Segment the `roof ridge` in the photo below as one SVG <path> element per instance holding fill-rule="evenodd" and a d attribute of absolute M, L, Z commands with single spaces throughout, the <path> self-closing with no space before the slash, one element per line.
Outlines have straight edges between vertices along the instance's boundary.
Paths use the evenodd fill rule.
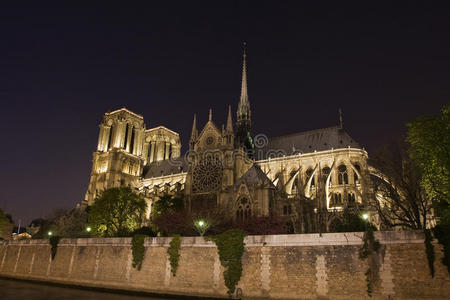
<path fill-rule="evenodd" d="M 317 132 L 332 129 L 341 129 L 337 126 L 330 126 L 332 127 L 328 127 L 316 129 L 305 131 L 293 133 L 273 137 L 269 137 L 269 139 L 275 139 L 287 137 L 296 135 L 300 135 Z"/>

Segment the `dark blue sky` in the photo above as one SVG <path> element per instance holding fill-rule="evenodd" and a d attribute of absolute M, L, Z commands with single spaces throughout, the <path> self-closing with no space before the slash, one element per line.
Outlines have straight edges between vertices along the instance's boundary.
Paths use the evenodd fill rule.
<path fill-rule="evenodd" d="M 406 132 L 405 123 L 420 115 L 437 113 L 450 96 L 450 9 L 446 2 L 388 3 L 360 1 L 358 5 L 337 1 L 292 2 L 282 1 L 222 1 L 170 1 L 162 4 L 137 7 L 135 2 L 121 2 L 122 6 L 113 6 L 108 2 L 98 7 L 46 7 L 40 1 L 36 7 L 0 8 L 0 100 L 2 104 L 0 166 L 0 207 L 27 223 L 33 218 L 47 214 L 56 207 L 72 207 L 83 198 L 89 181 L 92 153 L 96 148 L 99 123 L 104 112 L 124 106 L 144 116 L 147 127 L 163 125 L 180 133 L 185 151 L 194 111 L 198 114 L 200 126 L 207 120 L 208 108 L 212 106 L 216 123 L 224 123 L 228 104 L 236 108 L 240 91 L 242 40 L 248 43 L 248 78 L 249 98 L 252 106 L 253 132 L 273 136 L 335 125 L 337 121 L 337 108 L 342 107 L 344 114 L 344 126 L 351 136 L 369 151 L 392 139 L 401 138 Z"/>

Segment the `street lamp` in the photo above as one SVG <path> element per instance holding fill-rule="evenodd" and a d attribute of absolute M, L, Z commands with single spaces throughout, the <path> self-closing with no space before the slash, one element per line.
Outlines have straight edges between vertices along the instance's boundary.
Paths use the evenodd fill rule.
<path fill-rule="evenodd" d="M 203 236 L 209 228 L 210 227 L 210 223 L 208 221 L 201 219 L 200 219 L 194 222 L 194 229 L 201 235 L 199 236 Z"/>
<path fill-rule="evenodd" d="M 367 233 L 367 225 L 369 217 L 369 214 L 368 213 L 364 213 L 363 212 L 362 217 L 364 221 L 365 226 L 365 230 Z"/>
<path fill-rule="evenodd" d="M 53 232 L 52 234 L 52 231 L 48 231 L 48 236 L 52 236 Z"/>
<path fill-rule="evenodd" d="M 91 232 L 92 228 L 88 226 L 86 229 L 87 232 Z"/>

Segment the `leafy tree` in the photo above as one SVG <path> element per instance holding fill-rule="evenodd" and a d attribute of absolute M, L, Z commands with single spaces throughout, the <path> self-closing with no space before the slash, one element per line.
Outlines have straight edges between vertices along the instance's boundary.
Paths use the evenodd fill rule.
<path fill-rule="evenodd" d="M 87 219 L 87 214 L 84 210 L 78 209 L 74 209 L 71 211 L 69 211 L 56 218 L 52 223 L 50 230 L 60 237 L 75 238 L 82 237 L 86 237 L 90 235 L 86 230 L 88 218 Z"/>
<path fill-rule="evenodd" d="M 105 190 L 98 195 L 90 209 L 88 218 L 94 233 L 100 236 L 107 236 L 111 237 L 116 236 L 127 236 L 133 231 L 141 227 L 143 216 L 147 208 L 147 204 L 142 195 L 135 194 L 130 187 L 119 187 Z"/>
<path fill-rule="evenodd" d="M 418 118 L 408 124 L 408 135 L 407 140 L 411 146 L 410 151 L 411 156 L 416 162 L 422 174 L 422 179 L 421 183 L 427 194 L 435 202 L 450 204 L 450 102 L 443 107 L 441 114 L 434 116 L 426 116 Z"/>
<path fill-rule="evenodd" d="M 402 143 L 391 143 L 375 151 L 371 163 L 376 169 L 375 174 L 372 178 L 374 191 L 376 196 L 374 200 L 369 203 L 369 207 L 377 211 L 381 222 L 382 227 L 400 227 L 414 229 L 425 229 L 431 216 L 432 202 L 426 195 L 421 183 L 422 180 L 420 171 L 415 160 L 410 158 L 406 144 Z M 382 202 L 377 198 L 383 198 Z"/>
<path fill-rule="evenodd" d="M 362 218 L 363 211 L 357 206 L 350 208 L 346 207 L 340 215 L 339 213 L 339 217 L 335 218 L 334 222 L 331 222 L 330 228 L 330 232 L 361 232 L 365 231 L 370 228 L 370 229 L 375 231 L 376 227 L 364 220 Z"/>
<path fill-rule="evenodd" d="M 183 210 L 184 208 L 183 198 L 175 197 L 167 194 L 162 196 L 154 203 L 154 204 L 152 208 L 152 216 L 155 217 L 159 216 L 159 215 L 168 211 L 175 211 L 179 212 Z"/>
<path fill-rule="evenodd" d="M 0 238 L 1 238 L 8 233 L 5 232 L 10 229 L 12 229 L 10 225 L 10 221 L 6 214 L 0 209 Z"/>
<path fill-rule="evenodd" d="M 151 221 L 154 226 L 154 230 L 158 232 L 164 236 L 169 236 L 177 234 L 184 236 L 194 235 L 192 224 L 192 218 L 190 214 L 185 210 L 181 211 L 167 210 L 156 217 Z"/>

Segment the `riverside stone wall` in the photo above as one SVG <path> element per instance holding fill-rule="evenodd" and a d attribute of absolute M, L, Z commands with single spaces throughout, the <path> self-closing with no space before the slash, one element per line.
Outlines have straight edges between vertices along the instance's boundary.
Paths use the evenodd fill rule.
<path fill-rule="evenodd" d="M 147 238 L 145 242 L 146 250 L 141 271 L 132 268 L 131 238 L 61 239 L 55 259 L 51 260 L 49 240 L 7 241 L 0 245 L 0 276 L 115 289 L 144 291 L 154 293 L 204 296 L 208 298 L 227 297 L 223 277 L 223 271 L 215 244 L 200 237 L 183 237 L 179 265 L 175 278 L 171 273 L 167 250 L 171 238 Z M 357 255 L 362 243 L 362 233 L 333 233 L 323 234 L 250 236 L 245 239 L 246 246 L 243 258 L 243 274 L 238 286 L 244 299 L 367 299 L 365 272 L 368 266 L 367 260 L 360 260 Z M 441 262 L 442 252 L 439 244 L 434 244 L 436 256 L 435 266 L 436 272 L 435 277 L 431 278 L 426 257 L 423 232 L 377 232 L 376 237 L 382 244 L 379 254 L 378 280 L 374 281 L 374 290 L 371 299 L 447 299 L 450 294 L 450 278 L 447 269 Z"/>

